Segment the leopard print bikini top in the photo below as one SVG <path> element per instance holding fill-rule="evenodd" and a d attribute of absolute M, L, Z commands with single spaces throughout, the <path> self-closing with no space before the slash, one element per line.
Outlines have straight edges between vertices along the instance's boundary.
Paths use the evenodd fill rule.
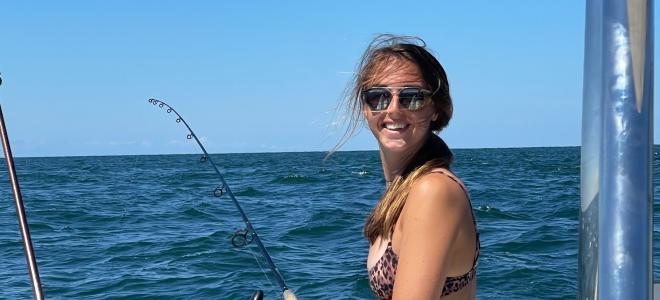
<path fill-rule="evenodd" d="M 392 297 L 394 283 L 398 261 L 398 255 L 392 250 L 392 242 L 390 240 L 384 253 L 374 266 L 368 270 L 370 287 L 380 299 L 391 299 Z M 458 291 L 467 286 L 474 280 L 480 252 L 480 245 L 479 234 L 477 230 L 476 235 L 476 244 L 475 257 L 471 269 L 465 274 L 455 277 L 447 277 L 442 292 L 442 296 L 446 296 Z M 443 173 L 459 184 L 468 197 L 469 202 L 469 195 L 463 182 L 449 171 L 441 169 L 435 172 Z M 470 204 L 473 222 L 476 231 L 476 220 Z"/>

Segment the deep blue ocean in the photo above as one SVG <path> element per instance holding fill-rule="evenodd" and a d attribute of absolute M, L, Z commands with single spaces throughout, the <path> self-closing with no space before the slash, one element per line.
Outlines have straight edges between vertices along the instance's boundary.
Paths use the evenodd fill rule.
<path fill-rule="evenodd" d="M 281 294 L 254 243 L 242 248 L 232 246 L 230 235 L 244 226 L 236 209 L 228 198 L 212 196 L 219 180 L 210 165 L 199 160 L 200 155 L 153 155 L 135 156 L 17 158 L 16 163 L 46 299 L 248 299 L 256 289 L 263 289 L 267 299 L 281 299 Z M 363 222 L 385 188 L 378 153 L 374 151 L 339 152 L 326 161 L 320 152 L 294 153 L 221 154 L 211 155 L 256 229 L 288 284 L 301 299 L 374 299 L 367 280 L 366 257 L 368 244 L 361 234 Z M 478 149 L 455 150 L 454 170 L 466 183 L 470 191 L 481 237 L 482 250 L 478 268 L 478 299 L 576 299 L 577 277 L 580 153 L 577 147 L 548 148 Z M 10 187 L 3 162 L 0 185 L 0 299 L 30 299 L 32 294 Z M 658 197 L 659 159 L 656 148 L 654 167 L 655 196 L 654 273 L 659 276 L 660 235 Z"/>

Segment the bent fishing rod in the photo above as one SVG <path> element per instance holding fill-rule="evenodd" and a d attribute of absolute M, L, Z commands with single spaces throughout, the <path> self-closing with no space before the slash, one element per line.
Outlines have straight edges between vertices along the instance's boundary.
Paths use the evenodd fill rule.
<path fill-rule="evenodd" d="M 29 275 L 31 279 L 33 294 L 35 300 L 40 300 L 44 299 L 36 259 L 33 248 L 26 215 L 21 192 L 9 141 L 1 106 L 0 107 L 0 132 L 4 154 L 10 181 L 12 186 L 12 192 L 14 197 L 18 220 L 27 262 Z M 0 77 L 0 85 L 2 84 L 2 80 Z"/>
<path fill-rule="evenodd" d="M 220 179 L 221 183 L 213 192 L 214 197 L 221 197 L 227 194 L 239 212 L 247 229 L 237 231 L 232 237 L 232 244 L 237 247 L 248 245 L 251 241 L 255 241 L 261 253 L 265 259 L 270 269 L 274 275 L 283 293 L 284 300 L 297 300 L 295 294 L 287 287 L 281 274 L 271 258 L 254 228 L 239 203 L 235 198 L 223 176 L 201 142 L 188 124 L 176 110 L 166 103 L 160 100 L 151 98 L 148 102 L 160 108 L 166 109 L 166 113 L 173 113 L 177 116 L 176 123 L 183 123 L 189 132 L 186 139 L 194 139 L 203 152 L 200 162 L 209 162 Z"/>

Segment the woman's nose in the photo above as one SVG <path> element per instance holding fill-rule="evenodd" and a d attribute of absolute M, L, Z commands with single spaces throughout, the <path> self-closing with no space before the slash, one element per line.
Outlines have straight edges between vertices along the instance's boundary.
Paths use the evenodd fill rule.
<path fill-rule="evenodd" d="M 400 107 L 398 96 L 396 94 L 392 96 L 392 99 L 386 111 L 389 113 L 399 112 L 401 108 Z"/>

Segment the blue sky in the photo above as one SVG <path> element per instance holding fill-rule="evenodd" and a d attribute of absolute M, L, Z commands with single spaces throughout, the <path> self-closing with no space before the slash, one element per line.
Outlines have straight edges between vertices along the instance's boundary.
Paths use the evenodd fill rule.
<path fill-rule="evenodd" d="M 4 2 L 0 11 L 0 72 L 5 83 L 0 87 L 0 97 L 15 156 L 38 156 L 197 153 L 196 145 L 185 139 L 186 131 L 172 117 L 146 103 L 148 98 L 160 98 L 175 107 L 203 140 L 210 153 L 243 152 L 322 151 L 330 150 L 344 133 L 332 123 L 338 120 L 334 110 L 367 43 L 379 32 L 422 36 L 447 70 L 455 108 L 454 118 L 441 134 L 452 148 L 551 146 L 580 145 L 585 3 L 572 0 L 532 1 L 427 1 L 403 6 L 402 2 L 374 1 L 273 1 L 266 3 L 231 1 L 120 1 Z M 366 129 L 341 150 L 376 150 L 375 142 Z"/>

